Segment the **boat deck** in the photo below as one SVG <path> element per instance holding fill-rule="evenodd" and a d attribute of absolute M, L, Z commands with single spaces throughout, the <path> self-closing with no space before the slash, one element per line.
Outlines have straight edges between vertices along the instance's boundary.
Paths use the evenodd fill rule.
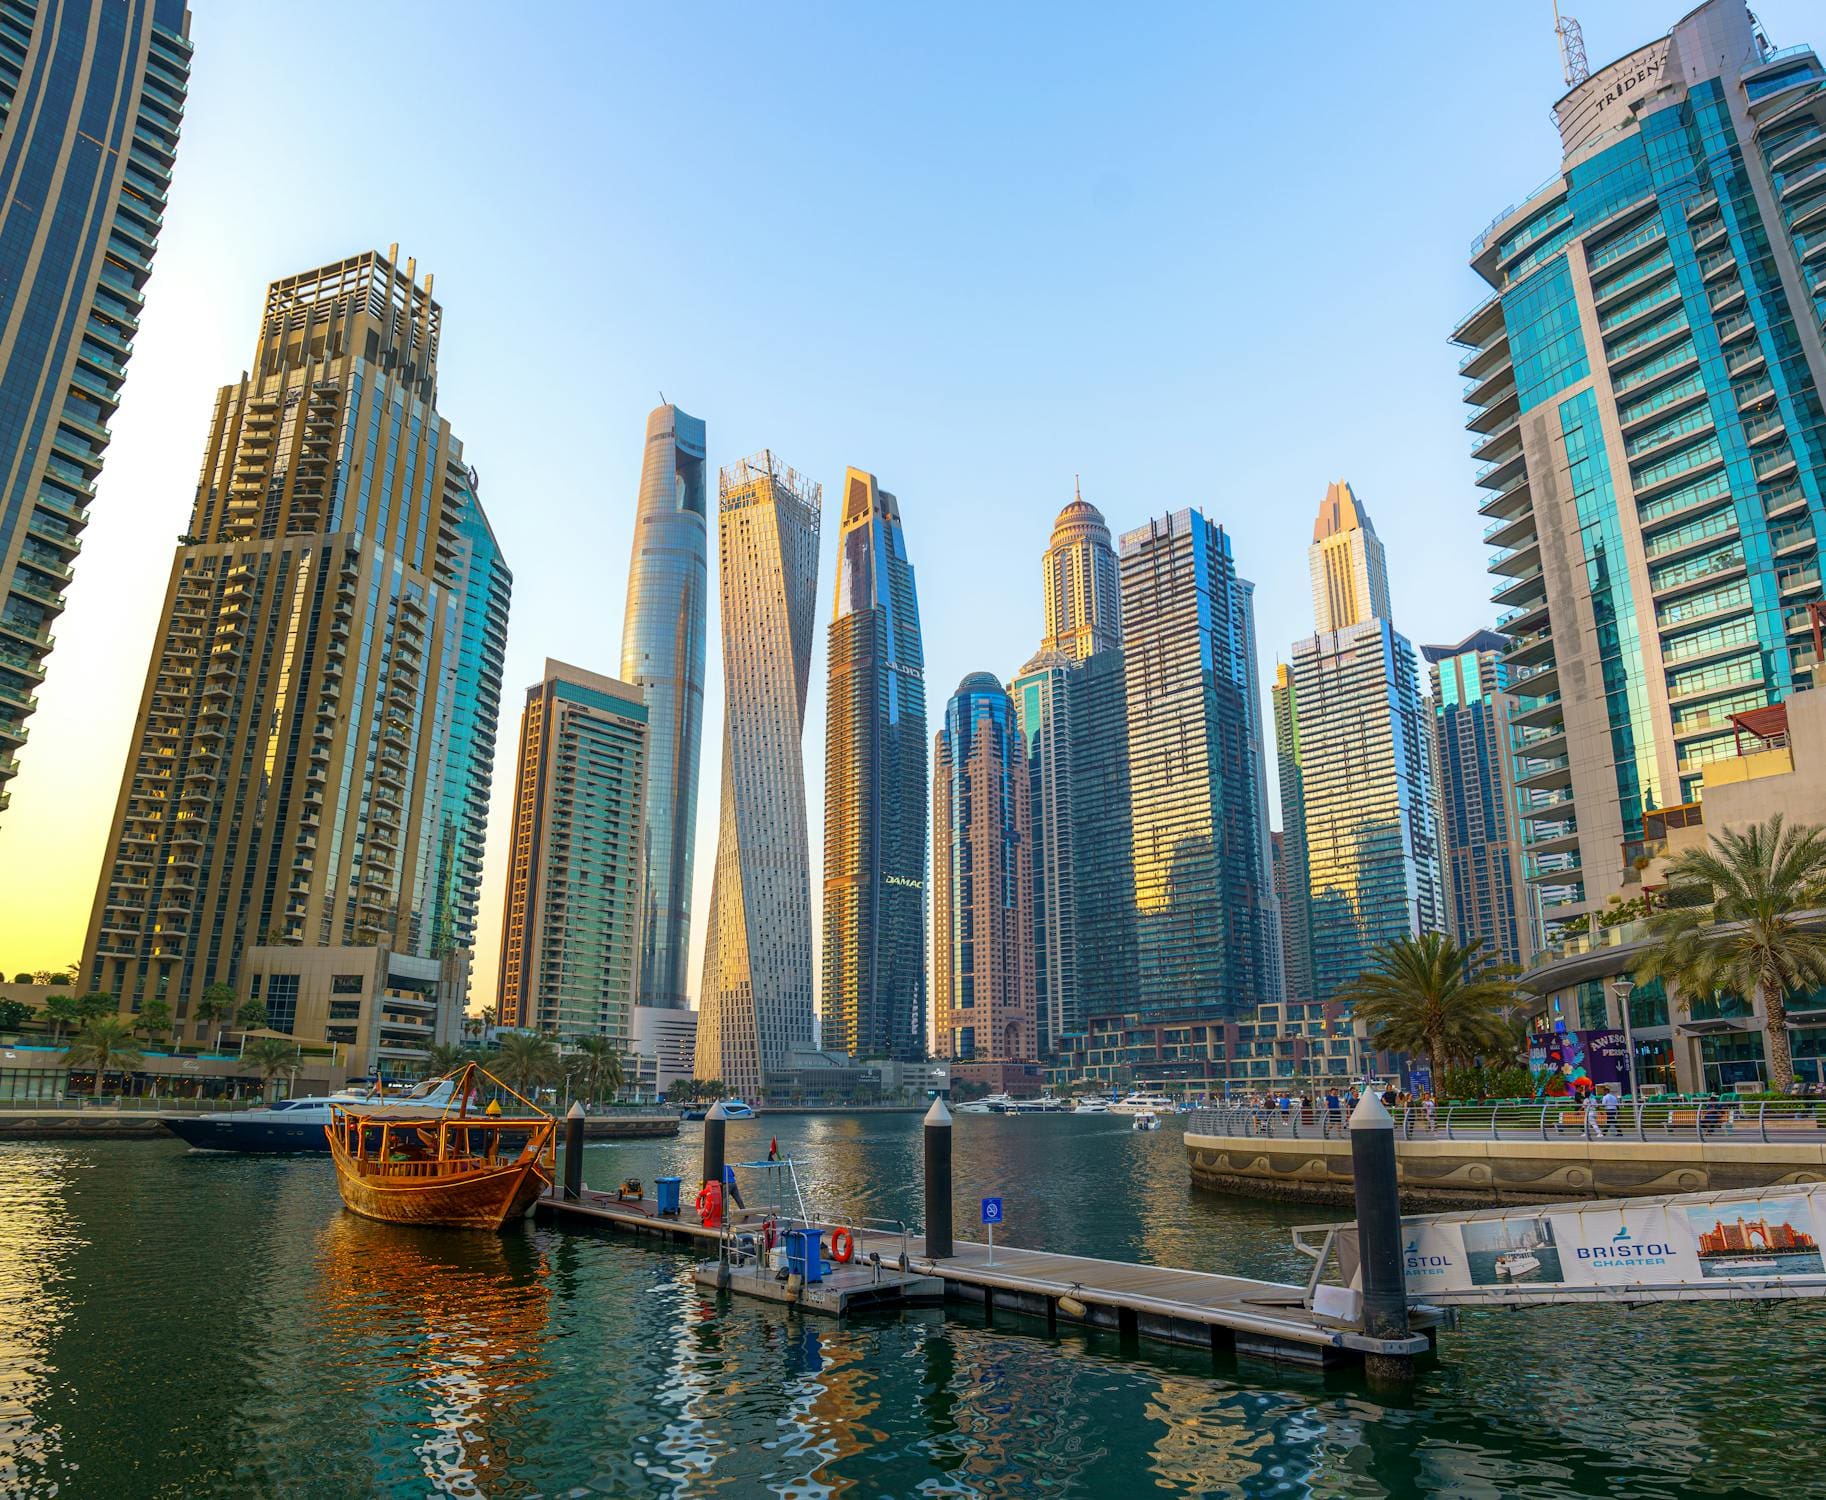
<path fill-rule="evenodd" d="M 1307 1308 L 1302 1287 L 1168 1267 L 1113 1261 L 996 1244 L 992 1263 L 987 1245 L 958 1239 L 952 1257 L 930 1260 L 921 1238 L 913 1235 L 908 1243 L 909 1277 L 937 1279 L 945 1299 L 977 1304 L 992 1323 L 999 1314 L 1017 1314 L 1043 1321 L 1050 1332 L 1063 1322 L 1116 1331 L 1125 1338 L 1146 1338 L 1226 1352 L 1249 1353 L 1285 1362 L 1321 1365 L 1351 1362 L 1368 1353 L 1415 1354 L 1428 1350 L 1442 1314 L 1426 1307 L 1412 1310 L 1415 1333 L 1405 1340 L 1372 1339 Z M 653 1199 L 617 1201 L 614 1194 L 586 1190 L 580 1202 L 544 1195 L 534 1207 L 538 1221 L 576 1227 L 594 1226 L 652 1236 L 674 1243 L 717 1244 L 721 1232 L 704 1227 L 688 1203 L 676 1219 L 659 1217 Z M 849 1274 L 868 1275 L 872 1269 L 859 1263 L 871 1250 L 880 1254 L 884 1270 L 899 1271 L 900 1236 L 872 1232 L 858 1235 L 858 1257 Z M 738 1226 L 762 1217 L 753 1210 L 733 1217 Z M 1061 1298 L 1080 1304 L 1082 1313 L 1060 1307 Z M 807 1297 L 800 1305 L 825 1311 Z M 709 1284 L 715 1285 L 716 1264 L 711 1262 Z"/>

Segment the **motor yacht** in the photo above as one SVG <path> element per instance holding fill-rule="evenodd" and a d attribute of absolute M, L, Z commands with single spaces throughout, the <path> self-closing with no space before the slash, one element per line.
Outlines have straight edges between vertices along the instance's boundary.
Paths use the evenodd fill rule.
<path fill-rule="evenodd" d="M 250 1153 L 290 1153 L 329 1154 L 330 1145 L 324 1129 L 331 1123 L 332 1107 L 372 1107 L 384 1104 L 388 1109 L 437 1115 L 453 1102 L 457 1082 L 451 1078 L 428 1079 L 407 1091 L 391 1095 L 378 1086 L 345 1089 L 332 1095 L 284 1100 L 262 1108 L 206 1114 L 188 1118 L 166 1118 L 162 1122 L 166 1129 L 196 1149 Z"/>
<path fill-rule="evenodd" d="M 1085 1096 L 1075 1100 L 1072 1107 L 1072 1114 L 1108 1114 L 1111 1109 L 1111 1103 L 1108 1099 L 1098 1096 Z"/>
<path fill-rule="evenodd" d="M 1157 1130 L 1162 1126 L 1158 1115 L 1152 1109 L 1143 1109 L 1133 1114 L 1131 1122 L 1131 1128 L 1136 1131 L 1150 1131 Z"/>
<path fill-rule="evenodd" d="M 1109 1104 L 1109 1112 L 1134 1115 L 1148 1110 L 1158 1115 L 1176 1114 L 1176 1107 L 1173 1101 L 1162 1093 L 1131 1092 L 1127 1097 Z"/>

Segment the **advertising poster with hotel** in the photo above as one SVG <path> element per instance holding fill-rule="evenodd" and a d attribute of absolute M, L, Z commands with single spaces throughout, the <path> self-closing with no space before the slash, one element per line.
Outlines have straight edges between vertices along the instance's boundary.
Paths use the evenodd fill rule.
<path fill-rule="evenodd" d="M 1636 1207 L 1625 1206 L 1556 1211 L 1550 1216 L 1562 1250 L 1561 1261 L 1566 1285 L 1624 1287 L 1688 1282 L 1698 1279 L 1699 1269 L 1686 1223 L 1657 1203 Z"/>

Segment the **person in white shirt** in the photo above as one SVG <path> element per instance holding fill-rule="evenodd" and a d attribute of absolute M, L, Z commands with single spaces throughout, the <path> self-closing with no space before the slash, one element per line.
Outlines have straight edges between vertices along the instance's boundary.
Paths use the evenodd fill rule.
<path fill-rule="evenodd" d="M 1606 1134 L 1620 1134 L 1619 1120 L 1620 1100 L 1619 1094 L 1613 1090 L 1605 1092 L 1603 1099 L 1604 1121 L 1604 1130 Z"/>
<path fill-rule="evenodd" d="M 1587 1095 L 1584 1110 L 1584 1123 L 1586 1138 L 1595 1139 L 1599 1134 L 1599 1108 L 1595 1092 Z"/>

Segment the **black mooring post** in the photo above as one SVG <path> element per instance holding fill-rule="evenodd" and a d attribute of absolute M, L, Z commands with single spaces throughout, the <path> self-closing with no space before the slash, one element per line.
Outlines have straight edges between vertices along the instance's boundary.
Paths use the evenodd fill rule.
<path fill-rule="evenodd" d="M 702 1167 L 704 1184 L 716 1183 L 721 1194 L 725 1173 L 725 1145 L 727 1112 L 719 1100 L 708 1111 L 704 1122 Z"/>
<path fill-rule="evenodd" d="M 928 1258 L 948 1258 L 954 1255 L 952 1201 L 952 1118 L 942 1098 L 935 1098 L 924 1120 L 925 1194 L 925 1250 Z"/>
<path fill-rule="evenodd" d="M 1362 1270 L 1363 1332 L 1373 1338 L 1402 1339 L 1410 1334 L 1393 1120 L 1374 1093 L 1367 1089 L 1349 1121 L 1360 1262 Z M 1377 1383 L 1409 1383 L 1414 1377 L 1414 1360 L 1410 1354 L 1371 1354 L 1365 1356 L 1366 1376 Z"/>
<path fill-rule="evenodd" d="M 563 1198 L 568 1201 L 580 1201 L 582 1189 L 583 1150 L 585 1114 L 580 1103 L 574 1101 L 565 1119 L 564 1136 L 564 1150 L 565 1156 Z"/>

